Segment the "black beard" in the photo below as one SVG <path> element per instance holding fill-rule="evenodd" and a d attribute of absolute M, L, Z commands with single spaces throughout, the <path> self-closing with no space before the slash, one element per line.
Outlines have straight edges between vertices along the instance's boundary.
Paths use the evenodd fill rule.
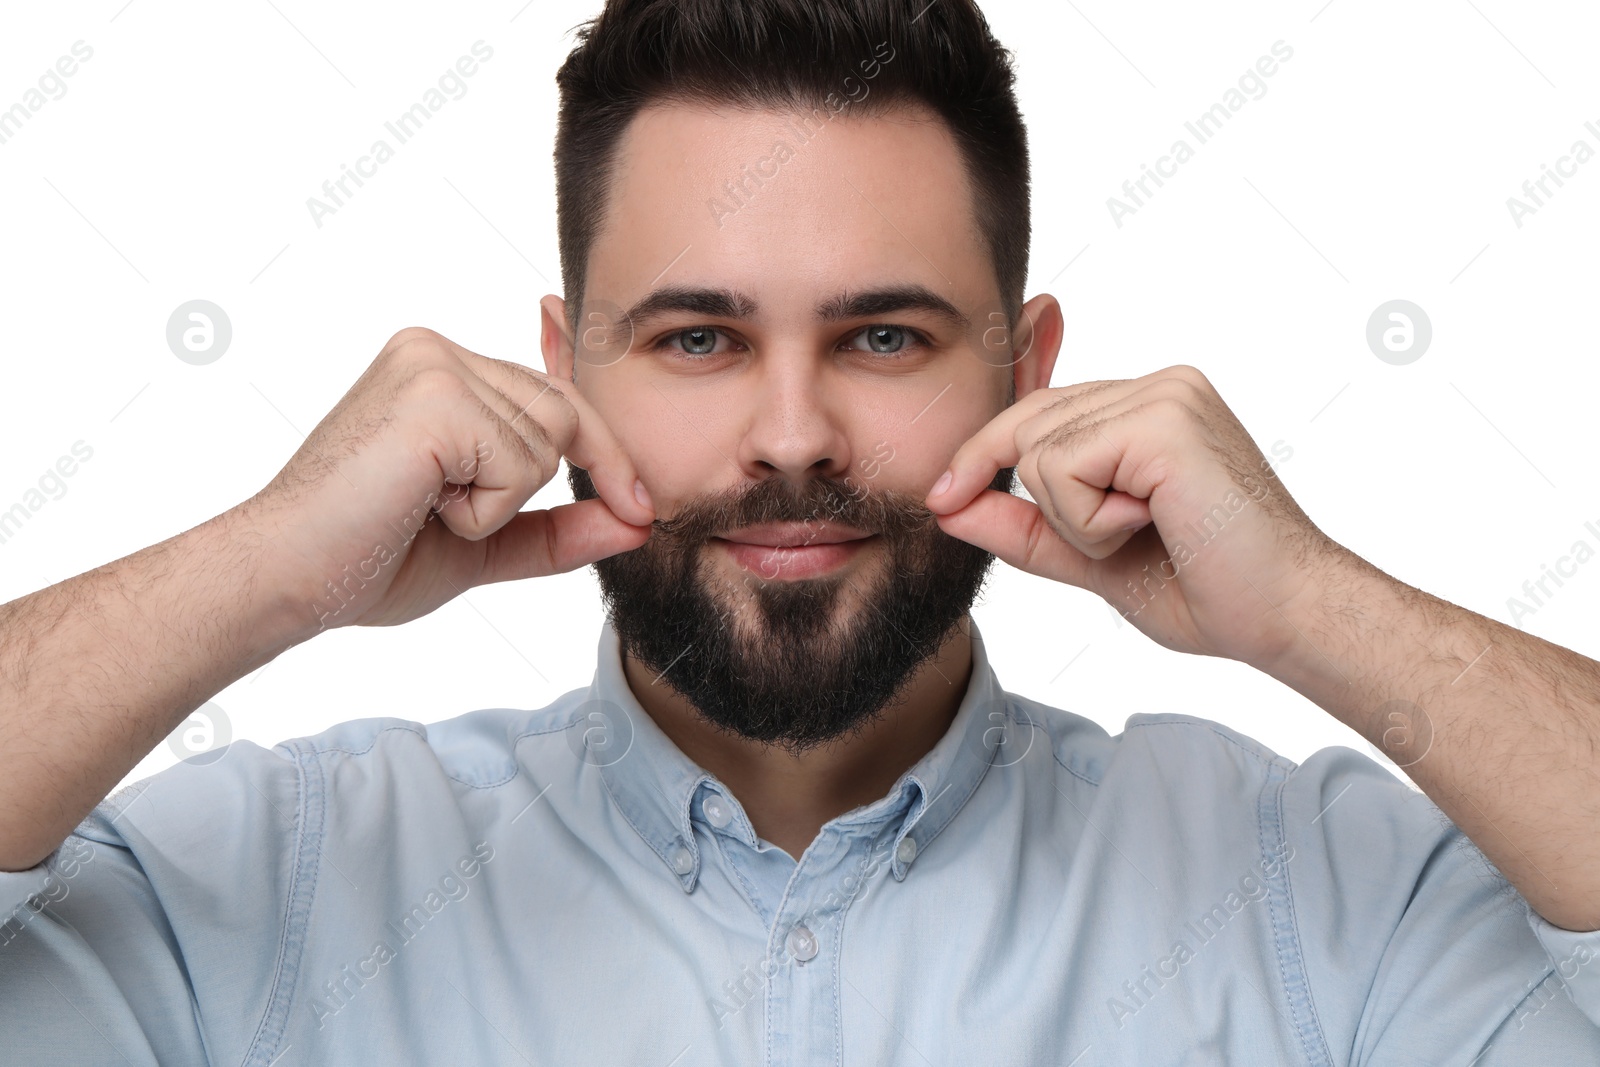
<path fill-rule="evenodd" d="M 867 489 L 863 484 L 816 479 L 798 487 L 782 475 L 749 486 L 701 496 L 684 503 L 672 519 L 654 521 L 651 539 L 642 547 L 595 562 L 604 603 L 623 650 L 669 684 L 714 725 L 754 741 L 776 744 L 795 754 L 862 729 L 899 698 L 917 667 L 935 653 L 978 596 L 995 556 L 941 530 L 919 496 Z M 757 523 L 826 521 L 879 535 L 889 563 L 881 588 L 858 588 L 862 606 L 853 616 L 835 625 L 835 608 L 849 583 L 843 576 L 769 580 L 748 571 L 742 584 L 716 578 L 704 551 L 711 536 Z M 567 463 L 574 499 L 585 500 L 598 496 L 586 471 Z M 732 612 L 747 599 L 757 606 L 755 628 L 733 621 Z M 724 609 L 707 586 L 722 581 L 736 603 Z M 990 486 L 1011 493 L 1015 468 L 1004 468 Z"/>

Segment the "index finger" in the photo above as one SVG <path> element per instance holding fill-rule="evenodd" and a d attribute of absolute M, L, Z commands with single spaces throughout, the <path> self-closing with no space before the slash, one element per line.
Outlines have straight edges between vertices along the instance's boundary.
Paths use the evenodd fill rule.
<path fill-rule="evenodd" d="M 949 483 L 936 492 L 931 492 L 925 503 L 935 514 L 947 514 L 965 506 L 990 485 L 999 470 L 1016 465 L 1021 460 L 1021 451 L 1016 440 L 1018 428 L 1028 420 L 1062 401 L 1062 394 L 1049 388 L 1039 388 L 1019 399 L 994 417 L 959 447 L 948 464 Z"/>
<path fill-rule="evenodd" d="M 457 354 L 471 371 L 509 398 L 518 410 L 517 418 L 531 418 L 548 392 L 554 391 L 572 405 L 578 416 L 572 435 L 566 440 L 556 439 L 557 447 L 569 461 L 589 473 L 599 496 L 618 517 L 637 525 L 649 525 L 655 517 L 654 507 L 643 502 L 636 492 L 636 484 L 640 484 L 634 464 L 597 411 L 572 385 L 517 363 L 487 357 L 456 345 Z"/>

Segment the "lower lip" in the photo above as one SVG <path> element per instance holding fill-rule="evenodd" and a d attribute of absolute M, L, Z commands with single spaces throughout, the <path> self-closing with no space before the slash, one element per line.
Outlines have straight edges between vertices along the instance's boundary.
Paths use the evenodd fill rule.
<path fill-rule="evenodd" d="M 785 547 L 758 545 L 713 538 L 714 542 L 723 546 L 738 564 L 763 578 L 793 580 L 821 576 L 843 566 L 874 537 L 868 537 L 843 542 Z"/>

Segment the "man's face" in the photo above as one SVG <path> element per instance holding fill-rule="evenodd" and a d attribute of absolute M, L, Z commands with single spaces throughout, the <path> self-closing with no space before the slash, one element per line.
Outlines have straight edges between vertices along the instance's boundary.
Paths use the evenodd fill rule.
<path fill-rule="evenodd" d="M 974 599 L 993 557 L 940 531 L 921 502 L 958 447 L 1015 397 L 1047 382 L 1054 354 L 1009 345 L 990 256 L 978 230 L 960 154 L 945 127 L 927 112 L 903 111 L 881 117 L 809 115 L 672 104 L 641 111 L 623 138 L 605 222 L 591 249 L 583 321 L 568 323 L 560 299 L 546 297 L 545 355 L 550 373 L 572 377 L 633 460 L 661 519 L 646 546 L 596 563 L 611 617 L 628 654 L 658 673 L 712 721 L 754 739 L 805 748 L 868 722 L 937 647 Z M 595 495 L 585 472 L 568 465 L 576 497 Z M 1009 467 L 993 483 L 1010 489 Z"/>

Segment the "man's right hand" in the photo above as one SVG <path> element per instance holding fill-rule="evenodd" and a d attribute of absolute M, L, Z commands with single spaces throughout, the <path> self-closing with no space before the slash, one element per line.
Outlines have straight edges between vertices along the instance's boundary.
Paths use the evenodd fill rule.
<path fill-rule="evenodd" d="M 427 329 L 398 332 L 270 484 L 240 505 L 170 539 L 0 606 L 0 871 L 24 871 L 47 857 L 110 790 L 194 710 L 216 693 L 324 628 L 354 624 L 393 625 L 424 615 L 472 586 L 565 571 L 641 545 L 650 537 L 653 508 L 635 496 L 636 470 L 592 407 L 570 385 L 520 366 L 474 354 Z M 522 514 L 520 507 L 553 476 L 563 455 L 591 473 L 599 498 Z"/>
<path fill-rule="evenodd" d="M 317 629 L 349 625 L 395 625 L 423 616 L 472 586 L 567 571 L 645 543 L 654 514 L 631 462 L 595 410 L 572 385 L 522 366 L 478 355 L 427 329 L 410 328 L 395 334 L 366 371 L 265 489 L 238 508 L 240 521 L 265 540 L 279 542 L 294 573 L 283 576 L 305 600 L 305 619 Z M 522 513 L 521 506 L 556 473 L 562 456 L 590 473 L 600 498 Z"/>

